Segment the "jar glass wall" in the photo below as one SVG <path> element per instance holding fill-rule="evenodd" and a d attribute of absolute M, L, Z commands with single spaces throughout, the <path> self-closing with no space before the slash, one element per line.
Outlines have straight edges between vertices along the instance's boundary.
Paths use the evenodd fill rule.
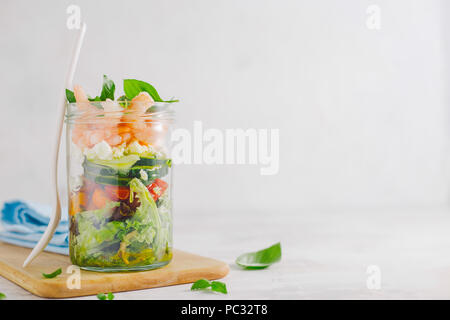
<path fill-rule="evenodd" d="M 70 225 L 69 240 L 71 262 L 86 270 L 101 271 L 125 271 L 154 269 L 168 264 L 172 257 L 172 164 L 169 154 L 169 137 L 173 115 L 172 106 L 168 103 L 156 103 L 149 105 L 135 101 L 132 107 L 119 102 L 106 102 L 72 103 L 67 105 L 66 121 L 67 125 L 67 157 Z"/>

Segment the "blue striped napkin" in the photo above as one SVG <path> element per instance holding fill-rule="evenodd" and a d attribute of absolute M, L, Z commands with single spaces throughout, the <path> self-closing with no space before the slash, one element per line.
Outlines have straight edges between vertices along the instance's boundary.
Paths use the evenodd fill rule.
<path fill-rule="evenodd" d="M 37 243 L 43 234 L 49 222 L 52 211 L 51 206 L 28 202 L 18 200 L 14 201 L 5 202 L 0 213 L 0 241 L 24 247 L 33 248 Z M 52 252 L 68 255 L 68 225 L 67 210 L 62 210 L 63 214 L 60 222 L 52 239 L 45 250 Z"/>

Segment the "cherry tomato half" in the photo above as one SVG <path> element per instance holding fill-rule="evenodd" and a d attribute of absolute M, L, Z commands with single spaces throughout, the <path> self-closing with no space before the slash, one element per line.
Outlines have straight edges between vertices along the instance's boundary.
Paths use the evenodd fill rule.
<path fill-rule="evenodd" d="M 130 192 L 129 187 L 123 186 L 118 186 L 106 185 L 105 187 L 105 191 L 110 198 L 115 201 L 119 200 L 123 200 L 127 199 L 130 195 Z"/>

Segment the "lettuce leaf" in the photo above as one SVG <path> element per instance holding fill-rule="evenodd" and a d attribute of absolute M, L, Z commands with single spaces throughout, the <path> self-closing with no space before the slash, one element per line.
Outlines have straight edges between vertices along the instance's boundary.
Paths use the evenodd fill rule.
<path fill-rule="evenodd" d="M 117 242 L 121 241 L 119 239 L 115 240 L 114 237 L 124 228 L 124 224 L 121 225 L 115 221 L 111 222 L 105 224 L 107 218 L 111 215 L 114 208 L 120 205 L 118 202 L 108 202 L 103 209 L 81 212 L 76 215 L 76 222 L 78 225 L 79 235 L 75 237 L 75 248 L 74 253 L 81 258 L 97 254 L 101 254 L 102 244 L 109 241 L 108 245 L 111 245 L 113 241 Z"/>
<path fill-rule="evenodd" d="M 133 241 L 140 242 L 150 243 L 157 259 L 161 259 L 164 253 L 168 239 L 168 232 L 162 226 L 161 219 L 155 202 L 151 196 L 148 190 L 145 186 L 138 178 L 135 178 L 130 181 L 130 197 L 132 197 L 134 192 L 138 197 L 141 204 L 137 209 L 131 220 L 140 224 L 137 229 L 139 231 L 130 241 L 130 245 Z"/>
<path fill-rule="evenodd" d="M 74 248 L 73 252 L 75 261 L 85 262 L 88 260 L 94 262 L 106 259 L 122 259 L 125 264 L 132 263 L 132 260 L 127 260 L 134 254 L 140 254 L 144 252 L 152 259 L 162 260 L 170 239 L 171 221 L 169 211 L 169 201 L 165 201 L 166 205 L 158 207 L 144 184 L 137 178 L 130 180 L 130 203 L 136 196 L 140 203 L 132 217 L 123 221 L 108 221 L 115 207 L 119 206 L 119 202 L 110 202 L 102 209 L 78 213 L 76 217 L 79 233 L 74 239 Z"/>

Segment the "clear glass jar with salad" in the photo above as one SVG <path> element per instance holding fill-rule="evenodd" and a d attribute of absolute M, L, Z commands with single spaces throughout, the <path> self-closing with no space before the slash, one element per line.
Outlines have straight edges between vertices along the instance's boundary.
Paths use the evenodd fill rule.
<path fill-rule="evenodd" d="M 135 80 L 124 80 L 124 95 L 114 100 L 115 84 L 105 76 L 101 95 L 94 98 L 88 97 L 80 86 L 75 86 L 73 91 L 65 90 L 68 102 L 66 116 L 67 132 L 67 153 L 70 227 L 69 234 L 70 256 L 72 263 L 86 270 L 101 271 L 126 271 L 154 269 L 168 264 L 172 257 L 172 215 L 171 178 L 172 164 L 169 154 L 169 133 L 174 114 L 172 106 L 177 100 L 163 101 L 153 87 L 146 82 Z"/>

